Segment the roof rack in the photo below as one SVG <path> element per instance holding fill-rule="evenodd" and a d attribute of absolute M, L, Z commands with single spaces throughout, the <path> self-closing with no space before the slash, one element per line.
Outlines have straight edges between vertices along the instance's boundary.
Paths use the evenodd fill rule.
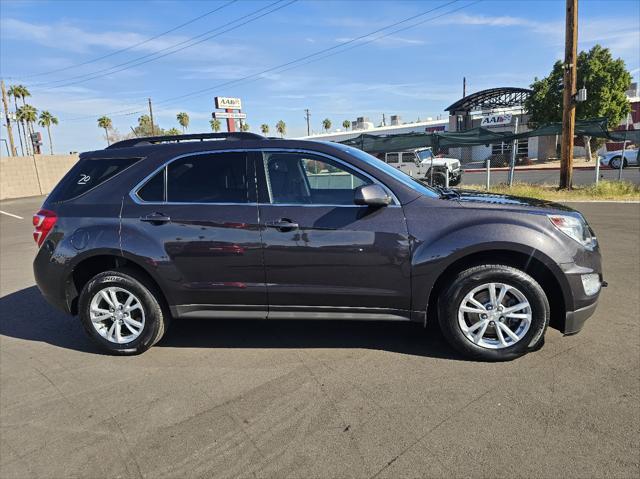
<path fill-rule="evenodd" d="M 266 138 L 256 133 L 244 132 L 231 132 L 229 133 L 207 133 L 193 134 L 173 135 L 144 137 L 136 138 L 119 141 L 108 146 L 107 149 L 112 149 L 125 148 L 139 146 L 145 146 L 162 143 L 177 142 L 192 140 L 198 140 L 202 141 L 214 139 L 221 140 L 261 140 Z"/>

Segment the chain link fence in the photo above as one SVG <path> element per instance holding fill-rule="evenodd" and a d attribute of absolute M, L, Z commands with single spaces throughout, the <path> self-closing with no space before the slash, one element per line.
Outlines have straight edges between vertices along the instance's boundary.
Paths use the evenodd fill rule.
<path fill-rule="evenodd" d="M 453 147 L 440 152 L 440 156 L 459 159 L 464 173 L 462 183 L 466 185 L 489 185 L 517 183 L 527 183 L 541 185 L 558 185 L 560 180 L 560 136 L 539 136 L 520 139 L 508 142 L 496 142 L 483 145 Z M 574 147 L 573 184 L 579 186 L 594 184 L 602 180 L 622 180 L 640 184 L 640 163 L 638 145 L 627 142 L 624 146 L 624 162 L 622 143 L 608 143 L 576 138 Z"/>

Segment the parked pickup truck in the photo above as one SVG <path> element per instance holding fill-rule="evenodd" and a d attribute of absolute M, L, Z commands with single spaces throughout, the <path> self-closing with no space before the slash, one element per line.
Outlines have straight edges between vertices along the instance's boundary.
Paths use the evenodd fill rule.
<path fill-rule="evenodd" d="M 462 176 L 462 171 L 460 167 L 460 161 L 454 158 L 438 157 L 434 155 L 431 148 L 422 148 L 411 151 L 397 152 L 390 152 L 385 154 L 384 161 L 394 167 L 415 178 L 424 179 L 431 184 L 445 185 L 444 172 L 447 171 L 449 179 L 449 186 L 456 186 L 461 182 Z"/>

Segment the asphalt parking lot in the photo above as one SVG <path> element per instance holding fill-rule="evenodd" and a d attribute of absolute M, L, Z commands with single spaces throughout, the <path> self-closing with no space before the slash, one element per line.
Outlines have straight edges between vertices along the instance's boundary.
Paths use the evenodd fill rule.
<path fill-rule="evenodd" d="M 464 361 L 445 345 L 440 335 L 411 324 L 321 322 L 177 321 L 161 343 L 140 357 L 118 358 L 97 354 L 76 320 L 55 311 L 44 302 L 34 284 L 30 265 L 35 252 L 29 219 L 42 200 L 37 198 L 1 202 L 0 209 L 24 219 L 0 214 L 0 476 L 4 478 L 121 477 L 265 477 L 283 478 L 514 477 L 538 478 L 639 477 L 640 468 L 640 204 L 576 203 L 599 235 L 609 288 L 604 291 L 598 310 L 578 336 L 564 337 L 550 329 L 544 349 L 509 363 L 493 364 Z"/>

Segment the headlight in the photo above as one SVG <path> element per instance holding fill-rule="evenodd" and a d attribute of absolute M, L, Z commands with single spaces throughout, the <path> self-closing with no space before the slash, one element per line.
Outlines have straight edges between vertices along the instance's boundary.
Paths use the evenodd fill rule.
<path fill-rule="evenodd" d="M 581 217 L 577 217 L 565 215 L 549 215 L 548 217 L 553 225 L 561 231 L 585 247 L 585 248 L 592 249 L 596 246 L 596 240 L 585 220 Z"/>

